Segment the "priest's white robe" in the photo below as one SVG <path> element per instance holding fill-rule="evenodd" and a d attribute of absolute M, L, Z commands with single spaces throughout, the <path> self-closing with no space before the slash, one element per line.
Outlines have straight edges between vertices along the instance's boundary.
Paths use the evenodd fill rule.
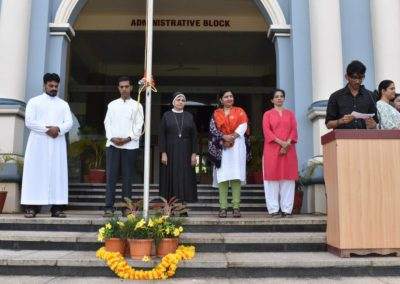
<path fill-rule="evenodd" d="M 68 174 L 66 144 L 65 134 L 71 129 L 73 123 L 70 109 L 68 103 L 58 97 L 52 97 L 44 93 L 31 99 L 30 99 L 26 107 L 25 116 L 25 123 L 30 132 L 25 153 L 22 185 L 21 204 L 26 205 L 62 205 L 68 203 Z M 55 139 L 46 134 L 47 129 L 46 126 L 57 126 L 60 130 L 59 134 Z"/>
<path fill-rule="evenodd" d="M 213 168 L 213 187 L 218 187 L 218 183 L 226 181 L 235 180 L 240 180 L 242 184 L 246 184 L 246 150 L 245 139 L 244 135 L 247 129 L 247 122 L 239 125 L 235 131 L 239 136 L 235 141 L 234 146 L 223 150 L 222 153 L 221 168 Z"/>

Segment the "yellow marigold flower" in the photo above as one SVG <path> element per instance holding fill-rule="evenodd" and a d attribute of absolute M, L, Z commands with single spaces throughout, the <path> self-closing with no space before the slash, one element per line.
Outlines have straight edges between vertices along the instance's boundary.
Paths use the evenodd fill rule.
<path fill-rule="evenodd" d="M 177 237 L 181 234 L 180 233 L 179 229 L 175 228 L 177 229 L 174 229 L 173 234 L 176 238 Z"/>
<path fill-rule="evenodd" d="M 112 227 L 113 226 L 109 223 L 108 222 L 105 226 L 106 229 L 111 229 Z"/>
<path fill-rule="evenodd" d="M 144 256 L 142 259 L 142 261 L 146 262 L 150 262 L 151 260 L 152 259 L 148 256 Z"/>

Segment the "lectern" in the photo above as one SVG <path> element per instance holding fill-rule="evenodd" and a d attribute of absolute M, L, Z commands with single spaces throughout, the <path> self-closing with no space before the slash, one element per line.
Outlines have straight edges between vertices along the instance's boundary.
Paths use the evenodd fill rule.
<path fill-rule="evenodd" d="M 364 254 L 376 253 L 384 255 L 389 254 L 400 256 L 400 130 L 335 130 L 321 137 L 321 142 L 323 146 L 324 164 L 324 174 L 327 196 L 327 250 L 342 257 L 350 257 L 350 254 Z"/>

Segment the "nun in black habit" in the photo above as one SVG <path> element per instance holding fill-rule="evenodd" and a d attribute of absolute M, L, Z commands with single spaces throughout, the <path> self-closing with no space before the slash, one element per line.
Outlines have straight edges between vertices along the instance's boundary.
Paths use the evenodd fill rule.
<path fill-rule="evenodd" d="M 198 150 L 197 135 L 197 131 L 192 114 L 188 112 L 184 111 L 186 100 L 184 93 L 176 92 L 173 96 L 172 104 L 173 106 L 172 110 L 165 112 L 162 118 L 159 135 L 159 144 L 161 156 L 160 181 L 159 185 L 160 195 L 168 200 L 172 197 L 176 197 L 183 202 L 197 202 L 197 190 L 195 169 L 196 163 L 196 154 Z"/>

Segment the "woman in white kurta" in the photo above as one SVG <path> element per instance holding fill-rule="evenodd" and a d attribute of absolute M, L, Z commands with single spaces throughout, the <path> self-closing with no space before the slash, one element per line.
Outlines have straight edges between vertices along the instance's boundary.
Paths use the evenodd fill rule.
<path fill-rule="evenodd" d="M 377 103 L 377 108 L 379 116 L 379 124 L 381 129 L 400 129 L 400 114 L 390 103 L 395 97 L 395 86 L 393 81 L 389 80 L 383 80 L 379 85 L 378 90 L 378 94 L 380 99 Z"/>
<path fill-rule="evenodd" d="M 245 133 L 247 129 L 248 118 L 244 110 L 238 107 L 234 107 L 234 98 L 232 92 L 226 91 L 221 94 L 220 99 L 222 107 L 216 110 L 213 115 L 212 121 L 215 125 L 215 130 L 221 134 L 218 142 L 221 146 L 222 151 L 220 161 L 216 165 L 214 169 L 214 184 L 218 183 L 219 192 L 220 212 L 218 217 L 225 218 L 227 215 L 227 201 L 229 185 L 232 189 L 232 194 L 233 216 L 237 218 L 241 217 L 240 210 L 240 196 L 241 184 L 246 182 L 246 156 Z"/>
<path fill-rule="evenodd" d="M 30 133 L 25 154 L 22 186 L 21 201 L 21 205 L 27 205 L 26 217 L 34 217 L 40 209 L 39 205 L 64 205 L 68 203 L 68 180 L 67 159 L 65 134 L 72 128 L 72 118 L 69 106 L 66 102 L 56 96 L 57 92 L 50 93 L 50 95 L 46 93 L 30 99 L 26 107 L 25 120 L 26 127 L 30 129 Z M 52 217 L 62 217 L 59 211 L 52 210 Z M 54 127 L 58 132 L 51 134 L 50 127 Z"/>

